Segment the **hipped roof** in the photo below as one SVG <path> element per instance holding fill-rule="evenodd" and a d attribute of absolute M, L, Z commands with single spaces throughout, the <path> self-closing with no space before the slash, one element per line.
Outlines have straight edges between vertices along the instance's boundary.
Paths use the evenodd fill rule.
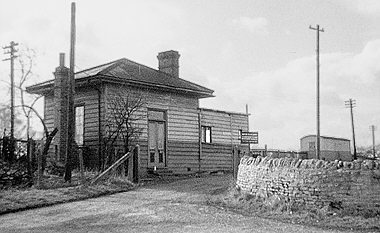
<path fill-rule="evenodd" d="M 180 78 L 174 77 L 161 71 L 151 68 L 125 58 L 123 58 L 118 60 L 84 70 L 75 73 L 75 81 L 77 86 L 85 85 L 90 80 L 94 79 L 103 82 L 112 82 L 116 83 L 137 85 L 149 88 L 164 89 L 194 95 L 200 98 L 211 97 L 213 96 L 213 90 L 207 88 Z M 54 84 L 54 80 L 50 80 L 45 82 L 40 83 L 27 87 L 27 91 L 30 93 L 43 94 L 52 90 Z"/>

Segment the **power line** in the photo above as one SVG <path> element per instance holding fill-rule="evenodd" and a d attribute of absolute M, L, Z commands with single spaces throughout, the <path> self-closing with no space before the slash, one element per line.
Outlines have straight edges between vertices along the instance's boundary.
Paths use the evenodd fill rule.
<path fill-rule="evenodd" d="M 353 114 L 353 108 L 356 107 L 356 100 L 354 100 L 350 98 L 347 102 L 346 100 L 345 103 L 346 108 L 350 108 L 351 118 L 352 131 L 353 137 L 354 160 L 358 159 L 357 158 L 356 146 L 355 139 L 354 121 Z"/>
<path fill-rule="evenodd" d="M 14 60 L 17 56 L 14 54 L 18 51 L 15 47 L 19 44 L 12 41 L 11 41 L 9 46 L 6 46 L 2 48 L 5 50 L 4 54 L 9 54 L 9 58 L 4 59 L 3 61 L 7 61 L 10 60 L 10 69 L 11 89 L 11 108 L 10 106 L 11 114 L 11 131 L 10 129 L 11 137 L 11 145 L 10 152 L 11 160 L 14 156 L 14 149 L 15 151 L 14 144 L 14 122 L 15 118 L 14 111 L 14 100 L 15 96 L 14 77 Z"/>
<path fill-rule="evenodd" d="M 317 136 L 316 141 L 316 158 L 320 160 L 320 83 L 319 81 L 320 77 L 320 73 L 319 48 L 319 32 L 324 32 L 324 29 L 319 27 L 318 23 L 315 28 L 310 25 L 308 29 L 315 30 L 316 32 L 316 119 Z"/>

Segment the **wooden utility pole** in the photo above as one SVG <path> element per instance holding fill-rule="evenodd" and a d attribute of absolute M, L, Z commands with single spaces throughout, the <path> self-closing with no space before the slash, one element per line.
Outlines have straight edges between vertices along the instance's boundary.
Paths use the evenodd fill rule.
<path fill-rule="evenodd" d="M 11 114 L 11 127 L 10 132 L 11 136 L 10 137 L 11 139 L 10 156 L 11 161 L 14 157 L 15 146 L 14 137 L 14 124 L 15 118 L 14 109 L 15 95 L 14 76 L 14 60 L 17 56 L 14 54 L 18 51 L 15 47 L 19 44 L 12 41 L 11 41 L 9 46 L 6 46 L 2 48 L 6 50 L 3 54 L 10 54 L 10 57 L 3 60 L 4 61 L 10 60 L 10 69 L 11 89 L 11 108 L 10 106 Z"/>
<path fill-rule="evenodd" d="M 370 125 L 372 126 L 370 127 L 372 132 L 372 139 L 373 149 L 372 147 L 373 153 L 373 157 L 376 158 L 376 154 L 375 141 L 375 133 L 376 127 L 374 125 Z"/>
<path fill-rule="evenodd" d="M 320 70 L 319 51 L 319 32 L 324 32 L 323 28 L 320 29 L 319 25 L 317 24 L 315 29 L 311 26 L 309 26 L 309 29 L 317 31 L 316 32 L 316 81 L 316 126 L 317 130 L 316 143 L 316 158 L 320 160 L 320 80 Z"/>
<path fill-rule="evenodd" d="M 75 125 L 74 108 L 75 81 L 74 79 L 75 73 L 74 74 L 75 58 L 75 36 L 76 38 L 75 31 L 76 31 L 75 18 L 76 10 L 74 1 L 71 4 L 71 23 L 70 58 L 69 82 L 68 88 L 69 88 L 68 92 L 67 121 L 67 140 L 66 155 L 65 176 L 64 178 L 66 182 L 71 182 L 72 170 L 72 164 L 73 146 L 75 130 L 74 125 Z"/>
<path fill-rule="evenodd" d="M 350 98 L 347 102 L 346 100 L 345 103 L 346 108 L 350 108 L 351 118 L 352 131 L 353 137 L 353 142 L 354 156 L 354 160 L 358 159 L 357 158 L 356 146 L 355 139 L 354 122 L 353 113 L 353 109 L 356 105 L 356 100 L 354 100 Z"/>
<path fill-rule="evenodd" d="M 247 122 L 248 132 L 250 132 L 249 123 L 249 111 L 248 104 L 246 104 L 246 108 Z M 248 157 L 250 155 L 250 151 L 251 147 L 250 148 L 250 143 L 248 143 Z"/>

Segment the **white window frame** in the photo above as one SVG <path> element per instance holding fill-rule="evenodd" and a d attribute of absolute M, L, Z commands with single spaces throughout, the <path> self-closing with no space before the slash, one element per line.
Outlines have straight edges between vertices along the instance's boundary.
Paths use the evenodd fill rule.
<path fill-rule="evenodd" d="M 79 106 L 75 106 L 75 142 L 76 142 L 78 146 L 83 146 L 84 142 L 84 132 L 85 106 L 83 105 L 77 105 Z M 77 110 L 81 109 L 81 111 L 80 112 Z M 81 117 L 81 121 L 78 120 L 80 120 L 79 117 Z M 77 115 L 80 113 L 81 113 L 81 115 Z"/>
<path fill-rule="evenodd" d="M 208 144 L 212 143 L 212 127 L 210 126 L 202 126 L 202 143 L 210 143 Z"/>

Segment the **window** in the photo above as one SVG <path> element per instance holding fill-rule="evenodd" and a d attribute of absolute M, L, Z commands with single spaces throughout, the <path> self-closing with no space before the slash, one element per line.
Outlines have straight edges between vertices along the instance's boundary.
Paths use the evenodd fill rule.
<path fill-rule="evenodd" d="M 212 141 L 212 136 L 211 127 L 207 126 L 202 126 L 202 142 L 207 143 L 211 143 Z"/>
<path fill-rule="evenodd" d="M 242 129 L 239 129 L 238 132 L 238 139 L 241 143 L 242 137 Z"/>
<path fill-rule="evenodd" d="M 79 146 L 83 145 L 84 131 L 84 106 L 78 106 L 76 107 L 75 108 L 75 141 Z"/>

